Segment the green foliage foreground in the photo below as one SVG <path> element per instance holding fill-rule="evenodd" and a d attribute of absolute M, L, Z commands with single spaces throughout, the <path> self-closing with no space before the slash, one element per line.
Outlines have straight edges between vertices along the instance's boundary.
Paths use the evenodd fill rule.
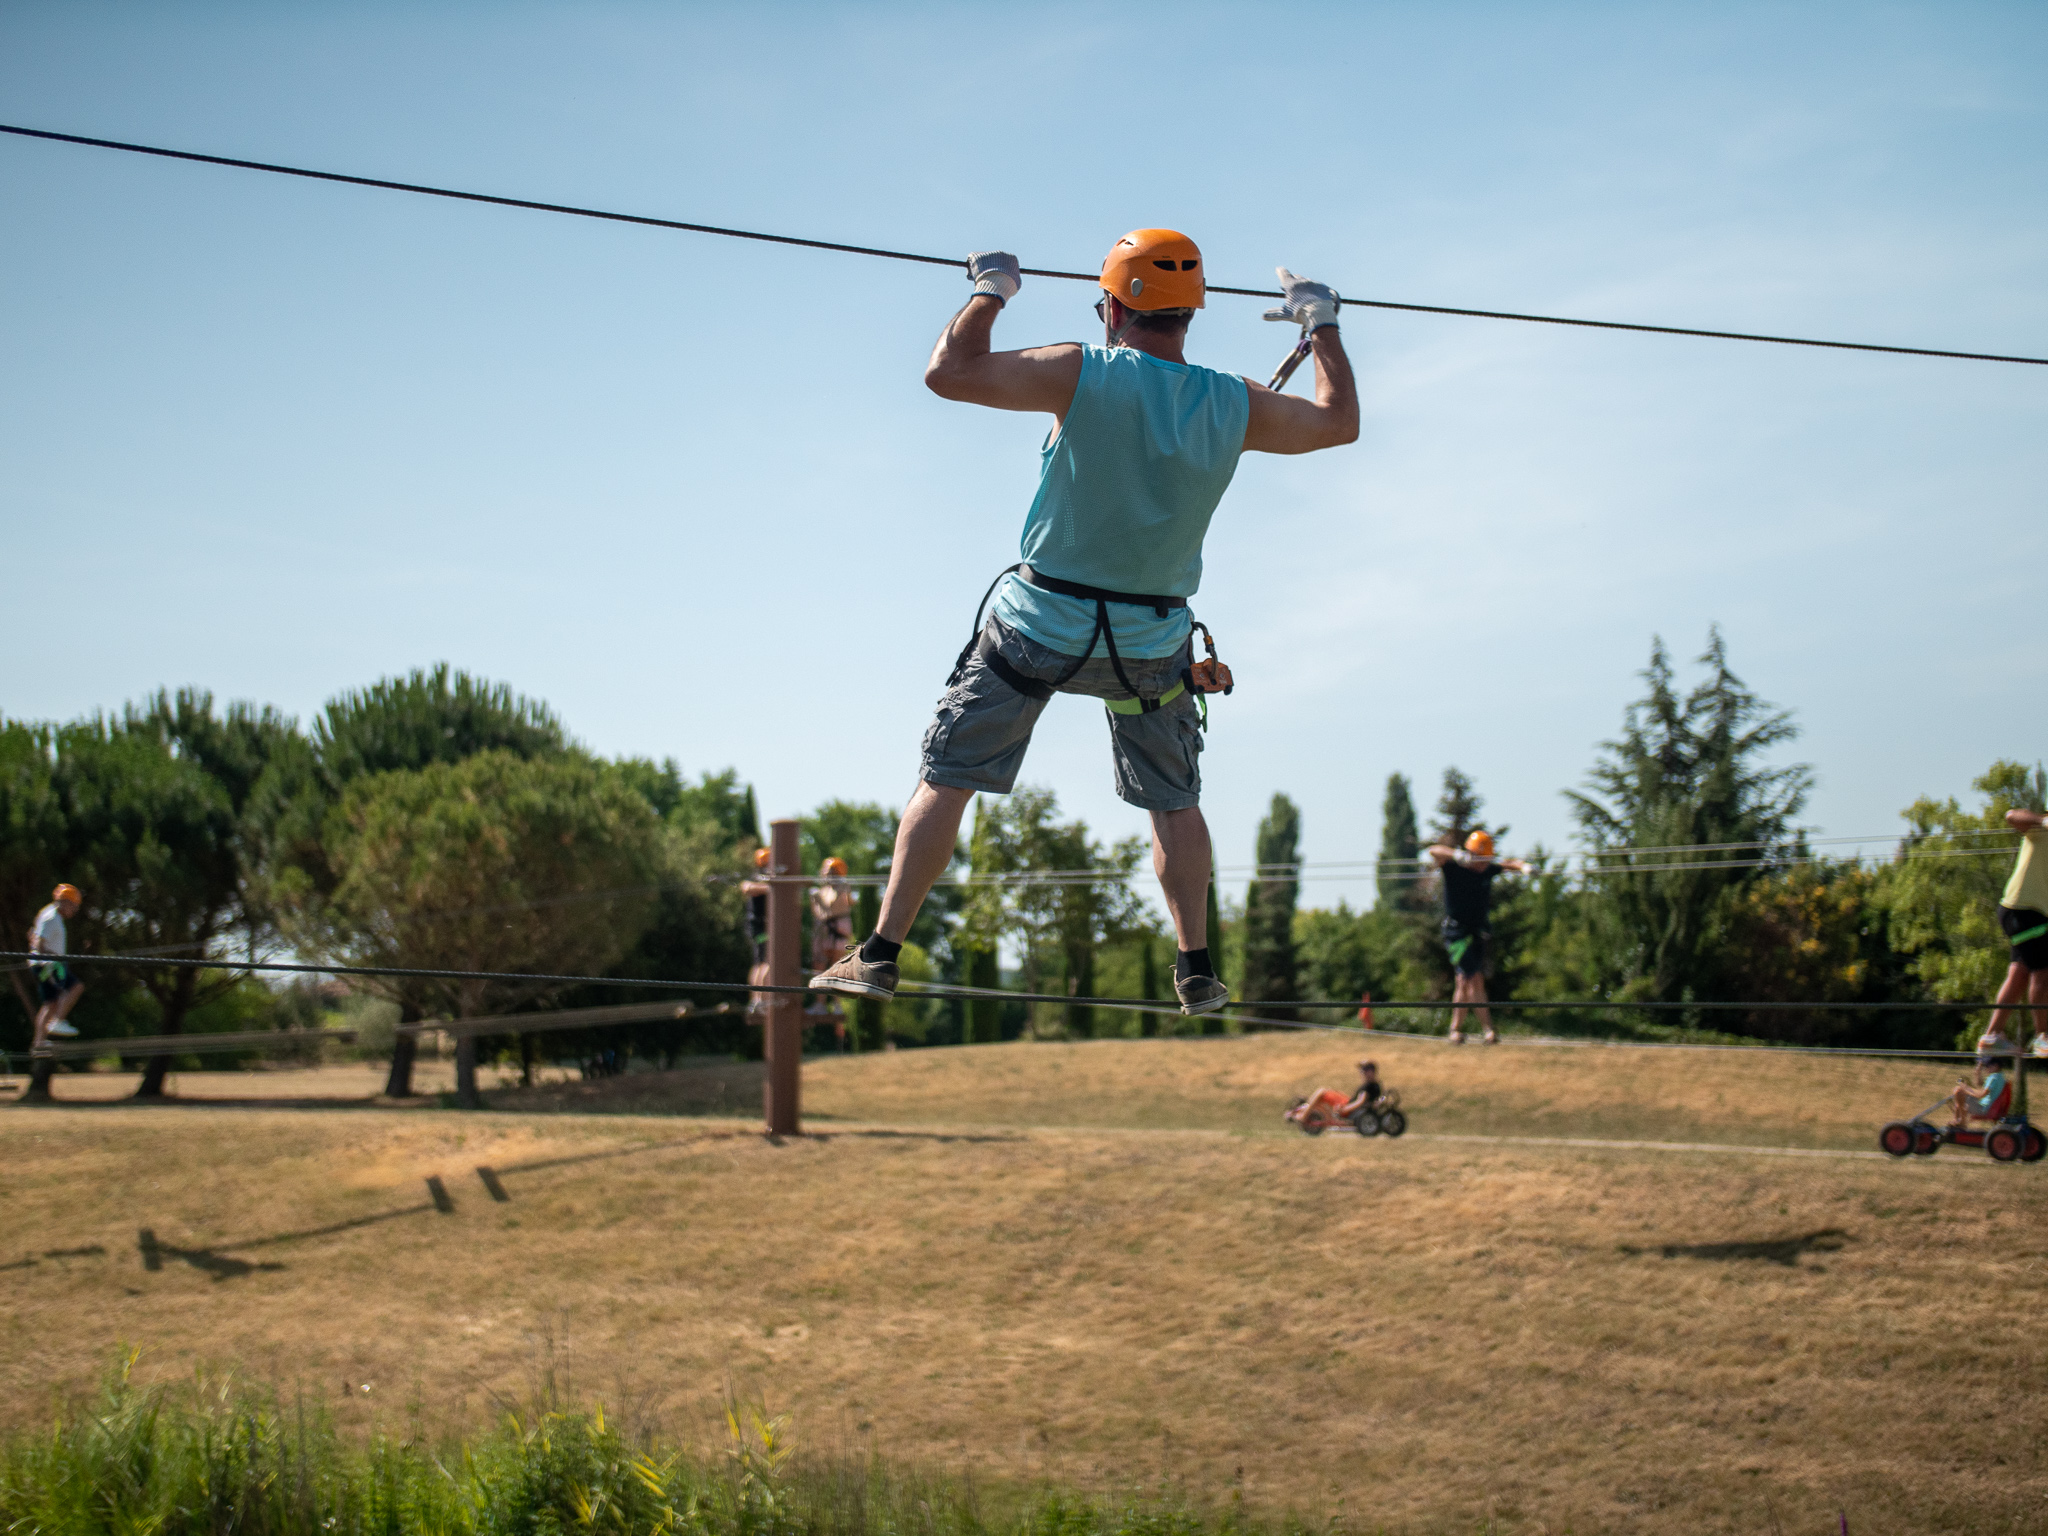
<path fill-rule="evenodd" d="M 740 1406 L 727 1411 L 728 1449 L 710 1461 L 633 1440 L 600 1411 L 512 1414 L 497 1431 L 473 1441 L 430 1446 L 418 1436 L 378 1434 L 359 1445 L 340 1438 L 323 1414 L 232 1381 L 197 1384 L 184 1391 L 134 1386 L 125 1367 L 113 1374 L 97 1402 L 62 1414 L 52 1429 L 0 1445 L 0 1529 L 18 1536 L 285 1536 L 437 1536 L 441 1533 L 744 1536 L 1204 1536 L 1254 1531 L 1233 1504 L 1207 1516 L 1169 1498 L 1084 1498 L 1047 1487 L 1023 1493 L 978 1485 L 965 1476 L 898 1475 L 877 1461 L 807 1467 L 794 1462 L 787 1420 Z"/>

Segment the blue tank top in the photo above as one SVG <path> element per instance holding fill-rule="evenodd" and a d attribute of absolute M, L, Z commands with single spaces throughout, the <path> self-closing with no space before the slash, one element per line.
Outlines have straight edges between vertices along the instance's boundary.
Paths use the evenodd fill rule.
<path fill-rule="evenodd" d="M 1250 406 L 1243 378 L 1194 365 L 1168 362 L 1131 348 L 1086 347 L 1073 401 L 1061 426 L 1042 449 L 1041 480 L 1020 540 L 1022 558 L 1036 570 L 1065 580 L 1125 592 L 1191 597 L 1199 588 L 1205 532 L 1242 453 Z M 1006 623 L 1041 644 L 1071 656 L 1084 654 L 1095 627 L 1094 603 L 1037 589 L 1012 576 L 1000 585 L 993 612 Z M 1119 652 L 1139 659 L 1171 656 L 1189 634 L 1189 613 L 1177 608 L 1162 620 L 1150 609 L 1111 604 L 1109 611 Z"/>

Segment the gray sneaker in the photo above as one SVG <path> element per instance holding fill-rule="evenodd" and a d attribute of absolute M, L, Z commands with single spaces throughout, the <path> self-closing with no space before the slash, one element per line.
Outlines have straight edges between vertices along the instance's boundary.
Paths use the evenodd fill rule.
<path fill-rule="evenodd" d="M 813 990 L 886 1000 L 893 998 L 900 979 L 899 965 L 895 962 L 871 962 L 864 960 L 857 947 L 831 967 L 812 976 L 809 985 Z"/>
<path fill-rule="evenodd" d="M 1196 976 L 1183 979 L 1176 976 L 1175 987 L 1183 1015 L 1194 1015 L 1216 1011 L 1227 1006 L 1230 1000 L 1227 986 L 1213 976 Z"/>

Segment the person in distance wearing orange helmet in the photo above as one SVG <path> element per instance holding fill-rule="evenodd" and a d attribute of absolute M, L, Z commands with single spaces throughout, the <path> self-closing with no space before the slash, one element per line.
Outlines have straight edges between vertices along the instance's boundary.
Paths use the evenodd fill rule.
<path fill-rule="evenodd" d="M 66 921 L 75 918 L 83 903 L 80 891 L 68 882 L 56 885 L 52 900 L 40 910 L 28 934 L 30 951 L 53 958 L 30 963 L 36 979 L 39 1006 L 34 1017 L 31 1050 L 41 1048 L 49 1036 L 76 1036 L 79 1030 L 65 1018 L 83 993 L 83 984 L 69 969 L 63 958 L 67 953 Z"/>
<path fill-rule="evenodd" d="M 772 888 L 768 880 L 771 852 L 767 847 L 756 849 L 753 859 L 756 878 L 742 880 L 741 893 L 746 903 L 746 929 L 752 956 L 749 974 L 749 982 L 756 987 L 769 985 L 770 971 L 767 950 L 767 937 L 769 921 L 769 901 Z M 762 991 L 749 994 L 748 1013 L 766 1015 L 770 994 Z"/>
<path fill-rule="evenodd" d="M 1504 871 L 1527 875 L 1532 866 L 1518 858 L 1496 859 L 1493 835 L 1477 829 L 1466 838 L 1462 849 L 1441 842 L 1424 850 L 1422 857 L 1441 873 L 1444 904 L 1442 935 L 1454 969 L 1454 1006 L 1448 1040 L 1462 1044 L 1468 1006 L 1476 1011 L 1485 1043 L 1496 1043 L 1498 1037 L 1490 1017 L 1485 979 L 1492 881 Z"/>
<path fill-rule="evenodd" d="M 1184 1013 L 1211 1012 L 1229 1001 L 1211 963 L 1205 915 L 1212 845 L 1199 805 L 1201 748 L 1187 600 L 1199 589 L 1205 531 L 1244 451 L 1296 454 L 1352 443 L 1359 433 L 1356 389 L 1339 334 L 1337 293 L 1280 269 L 1284 300 L 1265 317 L 1298 325 L 1311 342 L 1316 371 L 1314 399 L 1288 395 L 1185 360 L 1186 331 L 1207 294 L 1203 258 L 1193 239 L 1170 229 L 1136 229 L 1117 241 L 1103 263 L 1097 308 L 1102 341 L 993 351 L 992 326 L 1023 280 L 1018 258 L 1003 251 L 972 253 L 966 267 L 975 291 L 941 334 L 924 374 L 928 387 L 945 399 L 1053 418 L 1041 455 L 1041 485 L 1024 522 L 1020 562 L 996 580 L 991 615 L 962 652 L 923 743 L 920 779 L 902 818 L 876 932 L 812 985 L 870 998 L 894 995 L 899 950 L 928 891 L 953 858 L 964 809 L 975 793 L 1011 791 L 1039 714 L 1056 692 L 1096 696 L 1107 705 L 1117 795 L 1152 818 L 1154 860 L 1180 944 L 1174 983 Z"/>
<path fill-rule="evenodd" d="M 820 867 L 821 883 L 813 886 L 809 893 L 812 922 L 812 964 L 814 972 L 827 970 L 843 956 L 851 939 L 854 904 L 854 894 L 848 878 L 848 866 L 842 858 L 834 856 L 825 859 Z"/>

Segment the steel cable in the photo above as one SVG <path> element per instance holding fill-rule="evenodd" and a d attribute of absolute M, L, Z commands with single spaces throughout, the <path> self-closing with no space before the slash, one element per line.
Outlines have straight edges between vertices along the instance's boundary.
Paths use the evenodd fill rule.
<path fill-rule="evenodd" d="M 0 123 L 0 132 L 13 136 L 446 199 L 944 267 L 964 269 L 964 260 L 863 245 L 793 236 L 306 168 Z M 2048 358 L 2029 356 L 1809 338 L 1382 300 L 1345 298 L 1342 303 L 1351 307 L 1605 330 L 1924 357 L 2048 366 Z M 1100 274 L 1056 269 L 1020 268 L 1028 276 L 1096 283 Z M 1207 292 L 1258 298 L 1283 298 L 1278 290 L 1208 285 Z"/>
<path fill-rule="evenodd" d="M 81 954 L 54 957 L 27 951 L 0 951 L 0 960 L 30 960 L 281 973 L 439 980 L 485 980 L 528 984 L 618 986 L 630 988 L 804 995 L 819 989 L 809 986 L 671 980 L 596 975 L 235 960 L 227 958 L 180 959 Z M 1501 1000 L 1463 1006 L 1450 1000 L 1389 1000 L 1369 1003 L 1373 1010 L 1439 1010 L 1462 1006 L 1512 1010 L 1567 1010 L 1789 1012 L 1986 1011 L 1997 1008 L 2048 1012 L 2048 1004 L 2029 1003 L 1782 1001 L 1692 1001 L 1568 999 L 1564 1000 Z M 1180 1013 L 1178 1005 L 1144 1000 L 911 983 L 903 996 L 959 997 Z M 1261 1000 L 1258 1006 L 1279 1009 L 1358 1009 L 1362 1002 L 1324 999 Z"/>

